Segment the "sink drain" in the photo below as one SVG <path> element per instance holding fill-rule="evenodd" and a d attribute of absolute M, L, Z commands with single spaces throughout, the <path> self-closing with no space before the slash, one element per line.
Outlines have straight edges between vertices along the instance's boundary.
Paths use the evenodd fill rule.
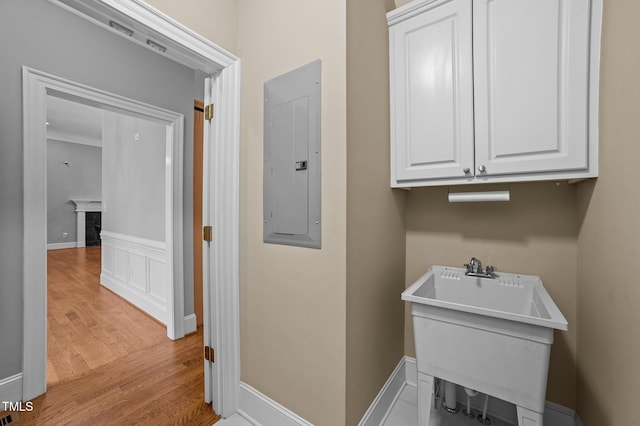
<path fill-rule="evenodd" d="M 483 418 L 482 414 L 478 414 L 477 419 L 481 424 L 487 425 L 491 425 L 491 419 L 487 416 L 488 417 Z"/>

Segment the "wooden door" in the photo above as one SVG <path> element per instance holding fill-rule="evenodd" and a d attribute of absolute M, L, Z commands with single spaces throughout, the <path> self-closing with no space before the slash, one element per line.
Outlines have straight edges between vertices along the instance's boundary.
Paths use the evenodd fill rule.
<path fill-rule="evenodd" d="M 203 324 L 203 275 L 202 224 L 203 167 L 203 153 L 204 105 L 202 101 L 194 100 L 194 138 L 193 161 L 193 242 L 194 264 L 194 312 L 196 316 L 198 328 Z"/>

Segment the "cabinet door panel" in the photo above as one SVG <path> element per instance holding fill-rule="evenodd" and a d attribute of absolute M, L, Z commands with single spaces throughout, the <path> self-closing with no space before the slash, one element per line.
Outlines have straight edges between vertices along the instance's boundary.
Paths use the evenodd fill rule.
<path fill-rule="evenodd" d="M 471 51 L 471 0 L 451 0 L 435 2 L 431 11 L 403 22 L 394 27 L 391 34 L 394 55 L 391 59 L 392 69 L 392 123 L 392 154 L 395 165 L 395 176 L 398 181 L 421 179 L 465 177 L 464 168 L 473 169 L 473 89 Z"/>
<path fill-rule="evenodd" d="M 578 170 L 587 168 L 588 111 L 587 107 L 589 32 L 589 0 L 476 0 L 474 4 L 474 65 L 476 164 L 486 166 L 486 175 L 547 172 L 557 170 Z"/>

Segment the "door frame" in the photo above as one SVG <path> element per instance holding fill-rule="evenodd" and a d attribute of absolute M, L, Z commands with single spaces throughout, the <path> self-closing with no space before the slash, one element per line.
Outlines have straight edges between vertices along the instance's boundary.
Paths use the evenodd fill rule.
<path fill-rule="evenodd" d="M 218 391 L 204 397 L 212 401 L 218 414 L 228 417 L 237 411 L 239 402 L 240 376 L 239 287 L 240 272 L 239 259 L 240 77 L 240 59 L 140 0 L 67 0 L 63 3 L 57 0 L 48 0 L 96 25 L 139 45 L 147 46 L 109 27 L 109 19 L 119 19 L 132 24 L 142 35 L 170 41 L 172 49 L 164 54 L 179 63 L 211 75 L 212 94 L 211 100 L 216 103 L 216 118 L 205 126 L 205 146 L 215 146 L 216 158 L 205 166 L 207 178 L 203 183 L 203 198 L 212 200 L 217 207 L 215 212 L 203 212 L 203 219 L 216 230 L 216 238 L 209 254 L 205 254 L 203 261 L 205 271 L 213 271 L 204 278 L 205 294 L 214 314 L 204 318 L 215 339 L 216 360 L 211 366 L 219 380 L 215 385 Z M 45 392 L 47 386 L 38 379 L 46 376 L 46 332 L 46 289 L 46 245 L 32 243 L 34 236 L 46 229 L 45 195 L 46 191 L 45 157 L 43 157 L 45 139 L 44 110 L 27 99 L 34 94 L 25 92 L 23 101 L 24 125 L 24 266 L 23 400 L 27 401 Z M 173 205 L 174 224 L 179 217 L 179 235 L 172 235 L 180 250 L 173 255 L 180 259 L 180 274 L 182 274 L 182 225 L 183 207 L 180 199 L 180 206 Z M 184 312 L 184 287 L 179 294 L 174 293 L 176 308 Z M 182 152 L 172 161 L 179 164 L 181 173 L 173 178 L 180 179 L 179 193 L 182 197 Z M 178 338 L 184 335 L 182 315 L 174 318 Z M 38 82 L 40 95 L 47 92 L 42 82 Z M 27 117 L 34 117 L 43 121 L 36 122 Z M 174 268 L 174 277 L 179 272 Z"/>
<path fill-rule="evenodd" d="M 47 273 L 46 265 L 47 247 L 46 241 L 47 201 L 47 147 L 46 112 L 47 96 L 53 96 L 81 103 L 102 109 L 126 114 L 161 123 L 165 126 L 165 233 L 166 271 L 169 278 L 166 311 L 167 336 L 173 340 L 184 336 L 183 209 L 183 161 L 184 115 L 106 92 L 28 67 L 23 67 L 24 178 L 24 235 L 25 261 L 23 270 L 25 283 L 24 298 L 25 307 L 24 312 L 23 393 L 28 391 L 33 384 L 44 391 L 46 387 Z"/>

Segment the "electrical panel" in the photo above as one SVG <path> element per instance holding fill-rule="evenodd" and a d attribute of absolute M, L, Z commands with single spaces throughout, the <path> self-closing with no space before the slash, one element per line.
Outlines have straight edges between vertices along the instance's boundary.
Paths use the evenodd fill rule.
<path fill-rule="evenodd" d="M 321 68 L 321 59 L 313 62 L 268 81 L 264 85 L 264 153 L 263 188 L 264 242 L 315 248 L 321 248 L 321 200 L 320 169 L 321 163 L 320 146 Z"/>

